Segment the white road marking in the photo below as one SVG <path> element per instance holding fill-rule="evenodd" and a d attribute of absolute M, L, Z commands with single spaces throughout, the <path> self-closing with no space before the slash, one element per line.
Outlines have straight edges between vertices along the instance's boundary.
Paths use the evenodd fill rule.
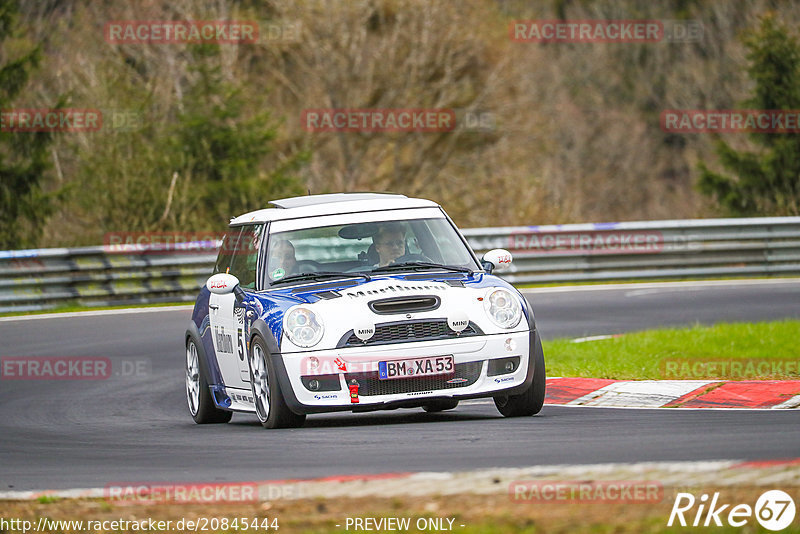
<path fill-rule="evenodd" d="M 689 281 L 632 283 L 614 284 L 580 285 L 533 288 L 524 288 L 519 290 L 524 294 L 536 294 L 569 292 L 623 290 L 628 289 L 632 290 L 659 289 L 674 289 L 683 287 L 688 288 L 744 286 L 796 284 L 800 283 L 800 278 L 781 278 L 777 279 L 756 279 Z"/>
<path fill-rule="evenodd" d="M 161 312 L 168 311 L 191 311 L 195 307 L 192 305 L 178 305 L 176 306 L 150 307 L 148 308 L 127 308 L 107 310 L 94 310 L 73 312 L 27 315 L 23 316 L 1 317 L 0 322 L 33 320 L 66 318 L 87 317 L 112 315 L 133 314 Z"/>
<path fill-rule="evenodd" d="M 644 380 L 640 381 L 623 381 L 610 384 L 569 402 L 570 405 L 615 406 L 660 407 L 697 389 L 718 381 L 672 380 Z"/>
<path fill-rule="evenodd" d="M 771 407 L 771 409 L 792 409 L 800 407 L 800 395 L 795 395 L 797 396 L 792 397 L 786 401 L 780 404 Z"/>
<path fill-rule="evenodd" d="M 583 337 L 575 338 L 569 341 L 573 343 L 580 343 L 610 339 L 620 337 L 623 335 L 621 334 L 605 334 L 603 335 L 598 335 Z"/>

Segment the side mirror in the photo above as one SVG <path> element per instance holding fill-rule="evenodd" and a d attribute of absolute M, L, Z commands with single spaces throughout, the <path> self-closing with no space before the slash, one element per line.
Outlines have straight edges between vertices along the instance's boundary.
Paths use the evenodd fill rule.
<path fill-rule="evenodd" d="M 483 267 L 488 273 L 492 273 L 494 269 L 503 270 L 507 269 L 512 264 L 512 256 L 510 252 L 504 249 L 493 249 L 484 254 L 481 261 Z"/>
<path fill-rule="evenodd" d="M 233 292 L 239 304 L 243 302 L 245 297 L 244 293 L 239 284 L 238 278 L 228 273 L 219 273 L 212 276 L 206 281 L 206 286 L 210 292 L 219 295 L 224 295 Z"/>

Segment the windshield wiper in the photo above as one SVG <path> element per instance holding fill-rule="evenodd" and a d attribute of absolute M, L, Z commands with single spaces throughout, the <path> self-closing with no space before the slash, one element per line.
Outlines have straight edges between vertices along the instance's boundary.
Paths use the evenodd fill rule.
<path fill-rule="evenodd" d="M 326 271 L 321 271 L 317 272 L 306 272 L 287 276 L 278 280 L 272 281 L 271 285 L 273 286 L 289 282 L 308 280 L 313 280 L 327 278 L 363 278 L 367 281 L 371 281 L 371 277 L 365 273 L 349 273 Z"/>
<path fill-rule="evenodd" d="M 371 272 L 384 272 L 400 270 L 411 268 L 437 269 L 441 269 L 450 271 L 468 273 L 472 274 L 472 270 L 465 267 L 445 265 L 429 262 L 413 261 L 411 262 L 405 262 L 397 264 L 391 264 L 386 266 L 374 268 Z"/>

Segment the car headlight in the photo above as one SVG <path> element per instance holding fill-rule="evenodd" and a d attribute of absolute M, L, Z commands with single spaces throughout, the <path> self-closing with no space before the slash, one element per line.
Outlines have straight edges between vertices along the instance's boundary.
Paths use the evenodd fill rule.
<path fill-rule="evenodd" d="M 522 308 L 518 298 L 509 291 L 504 289 L 496 289 L 489 292 L 484 299 L 484 308 L 489 318 L 498 326 L 509 329 L 517 326 L 521 320 L 522 314 Z"/>
<path fill-rule="evenodd" d="M 291 342 L 300 347 L 311 347 L 317 344 L 321 340 L 324 330 L 322 319 L 310 309 L 303 307 L 296 307 L 288 311 L 284 318 L 284 329 Z"/>

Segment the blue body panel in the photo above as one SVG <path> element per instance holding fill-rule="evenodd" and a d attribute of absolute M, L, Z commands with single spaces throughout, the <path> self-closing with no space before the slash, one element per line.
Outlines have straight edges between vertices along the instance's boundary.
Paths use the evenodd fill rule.
<path fill-rule="evenodd" d="M 199 341 L 202 346 L 203 352 L 206 356 L 205 362 L 208 373 L 208 380 L 211 385 L 222 383 L 221 374 L 217 362 L 213 343 L 209 317 L 209 300 L 210 292 L 204 285 L 201 290 L 197 298 L 193 312 L 192 321 L 197 328 L 200 337 Z"/>

